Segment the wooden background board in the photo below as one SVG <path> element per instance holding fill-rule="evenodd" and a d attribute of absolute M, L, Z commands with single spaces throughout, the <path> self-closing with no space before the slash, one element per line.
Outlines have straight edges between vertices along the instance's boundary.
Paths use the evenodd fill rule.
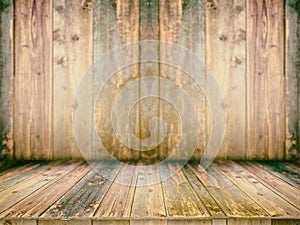
<path fill-rule="evenodd" d="M 12 122 L 7 121 L 13 131 L 14 152 L 12 157 L 19 159 L 65 159 L 82 157 L 74 138 L 72 120 L 72 111 L 76 108 L 74 97 L 81 79 L 92 64 L 104 53 L 116 47 L 141 40 L 154 39 L 176 43 L 193 51 L 203 60 L 214 75 L 222 90 L 225 99 L 226 123 L 226 133 L 218 157 L 234 159 L 290 159 L 291 147 L 298 148 L 299 130 L 298 57 L 299 38 L 296 33 L 299 29 L 297 12 L 289 4 L 293 1 L 251 0 L 209 1 L 202 0 L 180 1 L 138 1 L 80 0 L 72 1 L 68 0 L 24 1 L 16 0 L 15 5 L 15 18 L 12 38 L 8 35 L 1 36 L 9 52 L 9 42 L 14 42 L 13 67 L 8 61 L 2 81 L 1 91 L 9 100 L 2 98 L 3 119 L 8 120 L 13 110 Z M 91 133 L 94 120 L 99 122 L 97 131 L 113 156 L 120 159 L 162 159 L 168 156 L 178 141 L 179 118 L 169 105 L 160 100 L 155 99 L 142 101 L 134 108 L 128 125 L 135 135 L 142 138 L 149 136 L 148 122 L 151 117 L 158 115 L 170 122 L 168 136 L 158 148 L 148 152 L 134 151 L 120 143 L 114 135 L 108 120 L 112 101 L 127 83 L 145 76 L 156 75 L 164 78 L 166 73 L 173 74 L 176 85 L 188 88 L 188 81 L 184 79 L 184 74 L 164 65 L 152 63 L 133 65 L 118 72 L 111 81 L 105 90 L 110 98 L 99 98 L 100 110 L 96 109 L 94 118 L 93 105 L 85 113 L 91 114 L 86 126 L 91 126 L 90 131 L 82 130 L 78 135 L 85 138 L 88 158 L 93 159 L 97 156 L 93 141 L 97 138 Z M 202 93 L 197 97 L 198 88 L 190 88 L 188 94 L 199 100 L 196 107 L 200 117 L 201 132 L 194 158 L 199 160 L 209 137 L 212 118 L 207 101 Z M 159 94 L 165 91 L 160 84 L 152 84 Z M 141 82 L 136 94 L 147 91 Z M 85 94 L 92 95 L 93 80 L 90 80 L 91 89 Z M 2 57 L 9 59 L 9 54 L 2 52 Z M 139 49 L 135 54 L 143 54 L 143 49 Z M 2 29 L 10 29 L 2 23 Z M 8 72 L 14 70 L 14 76 Z"/>

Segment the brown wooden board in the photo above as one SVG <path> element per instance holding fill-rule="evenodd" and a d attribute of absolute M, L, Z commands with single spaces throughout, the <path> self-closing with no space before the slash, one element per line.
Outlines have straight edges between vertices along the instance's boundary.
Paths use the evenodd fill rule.
<path fill-rule="evenodd" d="M 292 185 L 286 182 L 275 175 L 252 163 L 246 162 L 242 162 L 238 163 L 241 164 L 243 168 L 247 170 L 252 173 L 255 177 L 257 179 L 266 186 L 295 206 L 299 209 L 300 209 L 300 203 L 298 198 L 300 194 L 300 190 Z"/>
<path fill-rule="evenodd" d="M 44 213 L 43 213 L 42 217 L 49 218 L 70 218 L 91 217 L 95 212 L 103 198 L 110 186 L 119 169 L 116 163 L 109 161 L 104 161 L 98 165 L 87 175 L 82 179 L 69 191 L 58 201 L 49 209 Z M 109 180 L 105 179 L 109 177 Z"/>
<path fill-rule="evenodd" d="M 265 210 L 254 201 L 250 197 L 231 182 L 228 178 L 223 175 L 216 169 L 212 167 L 208 167 L 207 172 L 200 172 L 204 170 L 198 165 L 193 163 L 189 167 L 195 174 L 203 185 L 204 185 L 227 216 L 247 217 L 268 217 L 269 215 Z"/>
<path fill-rule="evenodd" d="M 85 163 L 79 162 L 77 163 L 73 163 L 69 171 L 68 171 L 61 176 L 47 184 L 10 208 L 3 212 L 0 216 L 5 217 L 14 217 L 33 218 L 37 218 L 57 201 L 83 177 L 92 169 Z"/>
<path fill-rule="evenodd" d="M 212 73 L 219 85 L 223 93 L 225 103 L 226 121 L 226 131 L 223 143 L 217 157 L 222 158 L 242 159 L 245 157 L 246 129 L 246 108 L 247 106 L 246 99 L 246 74 L 246 0 L 238 1 L 234 0 L 228 1 L 208 1 L 206 13 L 206 64 L 208 68 Z M 214 118 L 208 115 L 210 119 L 209 124 Z"/>
<path fill-rule="evenodd" d="M 15 204 L 40 188 L 52 181 L 62 176 L 72 166 L 70 163 L 65 163 L 63 164 L 57 161 L 50 164 L 42 170 L 29 178 L 13 186 L 9 187 L 0 193 L 0 212 L 2 212 Z"/>
<path fill-rule="evenodd" d="M 76 106 L 74 99 L 78 86 L 82 78 L 92 64 L 93 56 L 93 10 L 82 5 L 82 0 L 71 1 L 53 0 L 53 82 L 53 115 L 52 119 L 53 123 L 52 141 L 53 145 L 53 158 L 56 159 L 62 158 L 66 159 L 73 158 L 82 158 L 79 150 L 76 144 L 73 132 L 72 113 Z M 83 138 L 88 138 L 84 132 L 82 132 Z"/>
<path fill-rule="evenodd" d="M 160 168 L 160 172 L 162 183 L 164 198 L 167 214 L 168 217 L 208 217 L 209 213 L 206 208 L 197 195 L 192 187 L 190 186 L 188 181 L 182 171 L 175 173 L 174 171 L 178 170 L 178 165 L 175 161 L 174 163 L 168 163 L 166 166 L 165 164 Z M 170 174 L 174 172 L 174 175 Z"/>
<path fill-rule="evenodd" d="M 52 0 L 44 1 L 39 1 L 32 0 L 28 1 L 15 1 L 15 27 L 14 31 L 15 43 L 15 57 L 14 66 L 15 70 L 14 83 L 13 119 L 14 156 L 18 159 L 48 159 L 52 157 L 51 135 L 52 97 L 52 4 Z"/>
<path fill-rule="evenodd" d="M 116 178 L 104 197 L 102 201 L 95 214 L 96 217 L 124 218 L 130 217 L 131 211 L 134 195 L 135 190 L 135 186 L 137 179 L 138 174 L 136 173 L 135 168 L 129 165 L 124 164 L 121 169 Z"/>
<path fill-rule="evenodd" d="M 299 153 L 296 148 L 299 147 L 299 136 L 300 138 L 299 129 L 300 114 L 299 107 L 299 79 L 298 75 L 300 71 L 299 63 L 300 61 L 300 37 L 299 39 L 300 24 L 299 5 L 295 4 L 298 1 L 288 0 L 285 3 L 285 14 L 286 18 L 285 25 L 286 32 L 285 33 L 286 50 L 285 55 L 286 66 L 285 70 L 286 78 L 286 144 L 285 159 L 289 159 L 299 157 Z"/>
<path fill-rule="evenodd" d="M 284 199 L 279 195 L 278 195 L 263 184 L 252 175 L 246 170 L 244 168 L 233 162 L 226 162 L 222 161 L 215 164 L 219 170 L 227 176 L 232 182 L 249 196 L 256 202 L 272 216 L 270 217 L 296 217 L 294 218 L 300 217 L 300 211 L 296 207 L 292 205 Z"/>
<path fill-rule="evenodd" d="M 247 146 L 246 159 L 284 159 L 285 133 L 285 82 L 284 59 L 285 46 L 284 43 L 284 1 L 279 1 L 263 0 L 261 1 L 247 0 L 247 94 Z"/>

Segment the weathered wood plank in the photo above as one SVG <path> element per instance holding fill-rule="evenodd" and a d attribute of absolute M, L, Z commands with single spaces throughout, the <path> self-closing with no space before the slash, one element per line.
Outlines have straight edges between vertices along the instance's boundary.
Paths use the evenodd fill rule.
<path fill-rule="evenodd" d="M 212 225 L 212 221 L 210 220 L 195 220 L 191 219 L 187 220 L 182 219 L 184 220 L 168 220 L 168 225 Z"/>
<path fill-rule="evenodd" d="M 225 217 L 225 215 L 222 210 L 217 203 L 210 194 L 205 188 L 201 182 L 200 182 L 192 171 L 189 167 L 185 167 L 185 168 L 183 171 L 189 182 L 209 212 L 211 216 L 215 218 L 220 217 Z"/>
<path fill-rule="evenodd" d="M 15 66 L 14 89 L 14 97 L 13 106 L 14 110 L 13 123 L 15 150 L 14 156 L 18 159 L 48 159 L 52 157 L 51 136 L 52 78 L 52 35 L 48 35 L 52 33 L 52 0 L 44 1 L 39 1 L 32 0 L 28 1 L 15 1 L 15 31 L 14 35 L 15 39 Z"/>
<path fill-rule="evenodd" d="M 76 144 L 73 133 L 72 116 L 72 110 L 76 107 L 73 102 L 77 88 L 81 79 L 93 62 L 93 14 L 91 9 L 87 8 L 82 5 L 82 0 L 71 1 L 57 0 L 53 0 L 53 87 L 53 115 L 52 119 L 53 123 L 53 158 L 57 159 L 62 158 L 81 158 L 81 155 Z M 85 133 L 81 134 L 86 138 Z"/>
<path fill-rule="evenodd" d="M 194 131 L 193 129 L 182 131 L 181 120 L 183 115 L 179 115 L 173 105 L 161 99 L 160 102 L 160 117 L 167 122 L 167 134 L 160 146 L 160 158 L 162 159 L 172 154 L 176 149 L 181 141 L 184 145 L 194 149 L 193 159 L 199 160 L 200 154 L 206 143 L 206 115 L 206 108 L 205 97 L 202 91 L 189 76 L 192 75 L 171 66 L 162 63 L 158 65 L 160 77 L 170 79 L 177 87 L 177 91 L 185 91 L 193 102 L 196 110 L 198 121 L 185 119 L 184 121 L 188 123 L 186 127 L 192 127 L 196 122 L 199 128 L 199 134 L 197 146 L 191 146 L 193 135 L 191 135 Z M 199 61 L 205 62 L 205 27 L 204 16 L 205 10 L 204 1 L 200 0 L 194 0 L 186 2 L 180 1 L 167 1 L 159 0 L 160 27 L 159 36 L 160 41 L 171 43 L 182 46 L 195 54 L 199 57 Z M 172 96 L 177 96 L 176 100 L 179 104 L 183 112 L 187 116 L 191 109 L 186 104 L 185 99 L 182 98 L 175 92 L 166 88 L 162 81 L 159 85 L 159 92 L 161 96 L 167 96 L 167 99 L 172 99 Z M 181 55 L 173 55 L 168 49 L 164 49 L 163 43 L 160 47 L 160 57 L 175 61 Z M 171 158 L 180 160 L 186 156 L 187 152 L 183 150 L 175 152 L 177 153 Z"/>
<path fill-rule="evenodd" d="M 50 218 L 70 218 L 91 217 L 95 212 L 103 198 L 110 186 L 119 169 L 116 163 L 108 161 L 104 161 L 98 165 L 85 177 L 78 183 L 69 191 L 58 201 L 49 209 L 41 217 Z M 109 180 L 106 179 L 109 178 Z"/>
<path fill-rule="evenodd" d="M 198 217 L 200 218 L 209 216 L 209 213 L 189 183 L 182 171 L 180 171 L 171 176 L 171 173 L 179 169 L 177 163 L 168 163 L 168 165 L 164 165 L 160 168 L 160 172 L 162 183 L 165 205 L 168 217 Z"/>
<path fill-rule="evenodd" d="M 15 204 L 37 190 L 53 180 L 63 176 L 64 173 L 68 171 L 68 168 L 72 166 L 70 165 L 65 165 L 60 162 L 53 162 L 41 171 L 35 175 L 27 179 L 22 182 L 15 185 L 4 190 L 4 191 L 0 192 L 0 212 L 2 212 Z"/>
<path fill-rule="evenodd" d="M 99 207 L 95 214 L 96 217 L 124 218 L 130 217 L 135 188 L 135 185 L 137 181 L 137 174 L 134 167 L 130 166 L 131 165 L 124 164 L 114 182 L 111 186 L 101 202 Z"/>
<path fill-rule="evenodd" d="M 13 219 L 11 220 L 0 220 L 0 224 L 3 225 L 37 225 L 37 221 L 35 220 L 29 220 L 17 219 Z"/>
<path fill-rule="evenodd" d="M 218 156 L 219 158 L 244 159 L 246 154 L 245 150 L 246 136 L 246 15 L 246 1 L 229 0 L 231 1 L 210 1 L 207 3 L 206 20 L 206 65 L 215 77 L 223 93 L 225 101 L 226 119 L 226 133 Z"/>
<path fill-rule="evenodd" d="M 144 218 L 146 219 L 138 220 L 130 220 L 130 225 L 167 225 L 168 223 L 168 221 L 166 220 L 161 220 L 155 219 L 155 220 Z"/>
<path fill-rule="evenodd" d="M 272 219 L 272 225 L 298 225 L 300 224 L 300 220 L 298 219 Z"/>
<path fill-rule="evenodd" d="M 252 163 L 246 162 L 242 162 L 244 163 L 240 163 L 244 169 L 245 169 L 252 173 L 253 176 L 270 189 L 272 190 L 282 197 L 295 206 L 299 209 L 300 209 L 300 200 L 299 202 L 298 197 L 300 194 L 300 190 L 274 175 L 263 169 L 263 168 L 256 165 Z"/>
<path fill-rule="evenodd" d="M 92 221 L 90 220 L 39 220 L 38 223 L 40 225 L 92 225 Z"/>
<path fill-rule="evenodd" d="M 261 166 L 263 166 L 264 169 L 275 175 L 283 180 L 299 189 L 300 187 L 300 172 L 297 172 L 287 167 L 281 163 L 277 161 L 257 161 L 256 163 Z"/>
<path fill-rule="evenodd" d="M 228 219 L 227 224 L 228 225 L 271 225 L 271 219 L 258 219 L 250 218 L 252 219 L 248 218 L 250 219 L 242 218 L 237 218 L 231 219 L 232 218 Z"/>
<path fill-rule="evenodd" d="M 204 185 L 221 208 L 226 215 L 227 216 L 252 217 L 266 217 L 270 215 L 263 209 L 246 194 L 243 192 L 228 179 L 213 167 L 209 167 L 205 173 L 199 165 L 192 163 L 187 166 L 195 173 L 195 174 L 203 185 Z"/>
<path fill-rule="evenodd" d="M 260 1 L 248 0 L 247 3 L 247 81 L 247 116 L 248 119 L 247 126 L 248 137 L 247 142 L 247 159 L 284 159 L 285 129 L 285 100 L 284 42 L 284 2 L 267 0 Z"/>
<path fill-rule="evenodd" d="M 130 225 L 130 221 L 128 220 L 112 220 L 114 221 L 106 220 L 93 220 L 93 225 Z"/>
<path fill-rule="evenodd" d="M 132 208 L 131 217 L 136 218 L 159 217 L 165 217 L 166 213 L 163 196 L 161 183 L 160 182 L 159 172 L 157 167 L 149 169 L 145 168 L 138 168 L 137 171 L 138 175 L 137 182 L 137 186 L 135 191 L 133 203 Z"/>
<path fill-rule="evenodd" d="M 296 4 L 296 1 L 291 0 L 287 0 L 285 4 L 285 18 L 286 16 L 285 24 L 286 34 L 285 39 L 286 47 L 285 58 L 286 68 L 285 72 L 286 76 L 286 138 L 286 146 L 285 159 L 298 158 L 299 154 L 297 150 L 297 146 L 299 146 L 299 136 L 300 138 L 299 129 L 300 114 L 299 107 L 299 79 L 298 75 L 300 72 L 300 39 L 299 35 L 300 29 L 300 24 L 299 5 Z"/>
<path fill-rule="evenodd" d="M 0 139 L 1 143 L 0 158 L 13 158 L 13 143 L 12 138 L 13 124 L 12 126 L 13 118 L 12 120 L 13 114 L 13 66 L 13 35 L 12 33 L 14 28 L 13 25 L 13 1 L 2 1 L 0 17 L 0 37 L 1 41 L 0 46 L 0 113 Z"/>
<path fill-rule="evenodd" d="M 27 164 L 27 166 L 22 167 L 13 171 L 10 173 L 4 174 L 7 176 L 1 176 L 0 179 L 0 191 L 2 191 L 9 187 L 21 182 L 26 179 L 34 175 L 40 171 L 44 169 L 45 166 L 47 166 L 47 163 L 30 163 L 32 164 Z"/>
<path fill-rule="evenodd" d="M 73 163 L 67 172 L 61 176 L 47 184 L 27 197 L 23 200 L 17 203 L 7 210 L 0 214 L 0 217 L 14 217 L 33 218 L 37 218 L 57 201 L 83 177 L 92 169 L 86 164 L 81 162 L 79 163 Z"/>
<path fill-rule="evenodd" d="M 279 195 L 278 195 L 268 188 L 261 183 L 257 179 L 241 166 L 233 162 L 228 161 L 228 162 L 222 161 L 213 165 L 218 167 L 217 168 L 221 171 L 237 186 L 249 196 L 256 202 L 272 216 L 270 217 L 300 217 L 300 210 L 295 207 L 288 202 Z"/>

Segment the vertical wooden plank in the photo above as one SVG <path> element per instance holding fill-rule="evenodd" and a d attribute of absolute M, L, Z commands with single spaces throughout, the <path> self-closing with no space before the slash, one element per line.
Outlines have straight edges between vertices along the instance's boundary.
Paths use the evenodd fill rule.
<path fill-rule="evenodd" d="M 186 220 L 182 219 L 183 220 L 168 220 L 168 225 L 211 225 L 212 223 L 212 221 L 210 220 L 196 220 L 190 219 Z"/>
<path fill-rule="evenodd" d="M 139 39 L 140 41 L 147 40 L 159 40 L 159 29 L 160 17 L 159 13 L 160 9 L 160 4 L 159 0 L 140 0 L 140 30 Z M 151 133 L 149 128 L 150 120 L 155 117 L 159 117 L 159 105 L 160 99 L 154 97 L 142 99 L 139 103 L 139 119 L 140 133 L 139 135 L 141 140 L 154 135 Z M 159 46 L 157 46 L 153 53 L 151 51 L 150 53 L 157 57 L 157 62 L 148 62 L 140 63 L 139 72 L 140 83 L 139 92 L 140 98 L 143 94 L 147 95 L 150 93 L 155 93 L 156 96 L 159 96 L 159 82 L 153 81 L 150 86 L 146 84 L 142 79 L 149 76 L 158 77 L 159 75 Z M 159 154 L 158 147 L 157 147 L 147 151 L 140 151 L 140 159 L 150 159 L 154 160 L 158 158 Z M 147 54 L 149 54 L 149 50 L 145 48 L 140 48 L 140 58 L 142 59 L 147 57 Z M 149 140 L 149 145 L 154 146 L 158 146 L 158 138 L 155 140 Z M 159 125 L 151 131 L 159 135 Z M 143 147 L 143 143 L 141 141 L 141 147 Z"/>
<path fill-rule="evenodd" d="M 286 61 L 286 66 L 285 70 L 286 78 L 286 146 L 285 159 L 290 159 L 299 157 L 299 153 L 297 147 L 299 150 L 299 136 L 300 138 L 299 129 L 300 114 L 299 107 L 299 79 L 298 75 L 300 72 L 300 35 L 299 37 L 300 29 L 300 21 L 299 2 L 297 6 L 297 1 L 289 0 L 286 3 L 285 11 L 286 13 L 286 36 L 285 34 L 286 42 L 286 51 L 285 55 Z"/>
<path fill-rule="evenodd" d="M 248 111 L 247 122 L 248 141 L 247 148 L 247 159 L 284 159 L 285 128 L 285 93 L 284 60 L 284 1 L 265 0 L 261 1 L 248 0 L 247 3 L 247 113 Z"/>
<path fill-rule="evenodd" d="M 52 41 L 51 37 L 52 29 L 52 0 L 42 1 L 31 0 L 26 2 L 17 0 L 15 3 L 15 64 L 14 90 L 14 127 L 15 157 L 18 159 L 38 159 L 51 158 L 52 154 L 51 147 L 51 107 L 52 85 L 52 74 L 51 69 L 52 61 L 51 57 L 52 47 Z"/>
<path fill-rule="evenodd" d="M 0 158 L 13 158 L 13 148 L 12 133 L 13 125 L 12 127 L 13 106 L 12 101 L 13 103 L 13 1 L 2 1 L 0 8 L 0 46 L 0 139 L 1 143 Z"/>
<path fill-rule="evenodd" d="M 227 1 L 213 1 L 207 2 L 206 25 L 206 64 L 208 68 L 212 73 L 220 86 L 224 96 L 225 101 L 226 121 L 226 131 L 222 146 L 218 155 L 219 158 L 228 158 L 245 159 L 246 111 L 246 71 L 246 19 L 245 15 L 246 9 L 246 1 L 231 0 Z M 209 118 L 212 116 L 208 113 Z"/>
<path fill-rule="evenodd" d="M 130 225 L 130 221 L 128 220 L 94 220 L 93 223 L 93 225 Z"/>
<path fill-rule="evenodd" d="M 160 41 L 176 44 L 188 49 L 199 57 L 199 60 L 205 61 L 205 40 L 204 1 L 200 0 L 194 0 L 186 2 L 182 1 L 166 1 L 160 0 L 160 29 L 159 33 Z M 194 81 L 189 78 L 189 74 L 184 74 L 185 71 L 181 71 L 169 65 L 164 64 L 160 64 L 160 77 L 168 79 L 175 83 L 179 91 L 183 90 L 186 91 L 191 100 L 193 100 L 198 113 L 198 122 L 200 130 L 200 134 L 193 158 L 199 160 L 201 151 L 204 147 L 206 142 L 206 127 L 202 125 L 205 124 L 205 97 L 200 88 L 196 86 Z M 182 129 L 181 124 L 181 115 L 178 114 L 173 106 L 162 99 L 160 102 L 160 116 L 168 123 L 168 132 L 166 137 L 160 147 L 160 158 L 164 158 L 172 153 L 180 142 L 184 143 L 185 146 L 189 146 L 190 140 L 189 141 L 190 133 L 185 133 L 181 134 Z M 176 59 L 179 55 L 168 55 L 169 51 L 160 46 L 160 56 L 164 58 Z M 171 96 L 176 94 L 165 88 L 162 82 L 159 89 L 161 96 Z M 174 159 L 182 159 L 185 155 L 185 151 L 176 151 L 179 153 L 173 156 Z M 178 98 L 178 100 L 184 110 L 188 112 L 190 109 L 185 106 L 184 99 Z M 196 121 L 189 120 L 185 120 L 190 124 L 187 125 L 191 127 Z M 191 128 L 190 132 L 194 132 Z"/>
<path fill-rule="evenodd" d="M 94 62 L 98 61 L 100 56 L 116 47 L 127 44 L 137 42 L 139 39 L 139 1 L 121 1 L 119 0 L 115 2 L 111 1 L 96 1 L 96 9 L 94 31 Z M 96 105 L 96 125 L 98 134 L 103 144 L 110 154 L 111 155 L 118 159 L 127 160 L 134 158 L 135 152 L 121 142 L 116 135 L 112 126 L 111 115 L 112 105 L 119 93 L 125 86 L 138 79 L 138 63 L 124 68 L 118 68 L 120 71 L 116 71 L 106 83 L 103 89 L 99 94 Z M 132 132 L 139 137 L 138 107 L 133 107 L 132 117 L 128 118 L 124 118 L 124 113 L 120 111 L 116 120 L 124 120 L 128 121 L 126 129 L 127 132 Z M 127 57 L 132 59 L 134 58 L 138 58 L 139 51 L 137 47 L 132 52 L 128 52 Z M 128 98 L 128 102 L 134 97 L 138 95 L 138 89 L 135 89 Z M 111 59 L 112 64 L 116 60 L 125 60 L 121 58 Z M 100 76 L 96 78 L 101 80 L 101 75 L 102 74 L 96 74 L 93 76 Z M 121 126 L 124 123 L 116 122 L 117 125 Z M 97 71 L 101 73 L 103 72 L 108 68 L 104 67 L 104 71 Z M 121 104 L 129 104 L 126 101 Z"/>
<path fill-rule="evenodd" d="M 272 219 L 272 225 L 298 225 L 300 224 L 300 220 L 298 219 Z"/>
<path fill-rule="evenodd" d="M 167 225 L 168 223 L 168 221 L 167 220 L 163 220 L 155 219 L 156 220 L 148 219 L 143 219 L 141 220 L 130 220 L 130 225 Z"/>
<path fill-rule="evenodd" d="M 85 74 L 88 68 L 92 65 L 93 55 L 93 14 L 91 9 L 82 4 L 82 0 L 71 1 L 59 0 L 54 0 L 53 11 L 53 134 L 53 158 L 81 158 L 81 155 L 76 144 L 73 133 L 72 116 L 72 110 L 77 106 L 73 104 L 76 91 L 81 79 Z"/>

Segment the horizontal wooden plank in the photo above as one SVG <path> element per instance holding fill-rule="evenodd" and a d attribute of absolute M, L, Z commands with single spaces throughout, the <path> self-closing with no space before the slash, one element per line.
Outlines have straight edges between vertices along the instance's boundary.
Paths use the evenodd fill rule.
<path fill-rule="evenodd" d="M 272 217 L 300 217 L 300 211 L 284 199 L 258 181 L 256 178 L 241 166 L 233 162 L 226 161 L 222 161 L 213 165 L 218 167 L 217 168 L 221 171 L 237 186 L 268 212 Z"/>
<path fill-rule="evenodd" d="M 223 175 L 213 167 L 208 167 L 207 172 L 199 172 L 204 170 L 197 164 L 193 163 L 192 165 L 188 165 L 189 167 L 203 184 L 214 198 L 227 216 L 248 217 L 265 217 L 270 215 L 264 210 L 246 194 L 231 182 L 228 178 Z"/>
<path fill-rule="evenodd" d="M 89 217 L 93 216 L 94 212 L 98 207 L 106 192 L 111 185 L 111 181 L 104 178 L 109 175 L 112 180 L 117 173 L 119 169 L 118 165 L 109 161 L 105 161 L 96 166 L 92 171 L 57 202 L 48 210 L 40 217 L 51 218 L 64 218 L 85 217 Z"/>

